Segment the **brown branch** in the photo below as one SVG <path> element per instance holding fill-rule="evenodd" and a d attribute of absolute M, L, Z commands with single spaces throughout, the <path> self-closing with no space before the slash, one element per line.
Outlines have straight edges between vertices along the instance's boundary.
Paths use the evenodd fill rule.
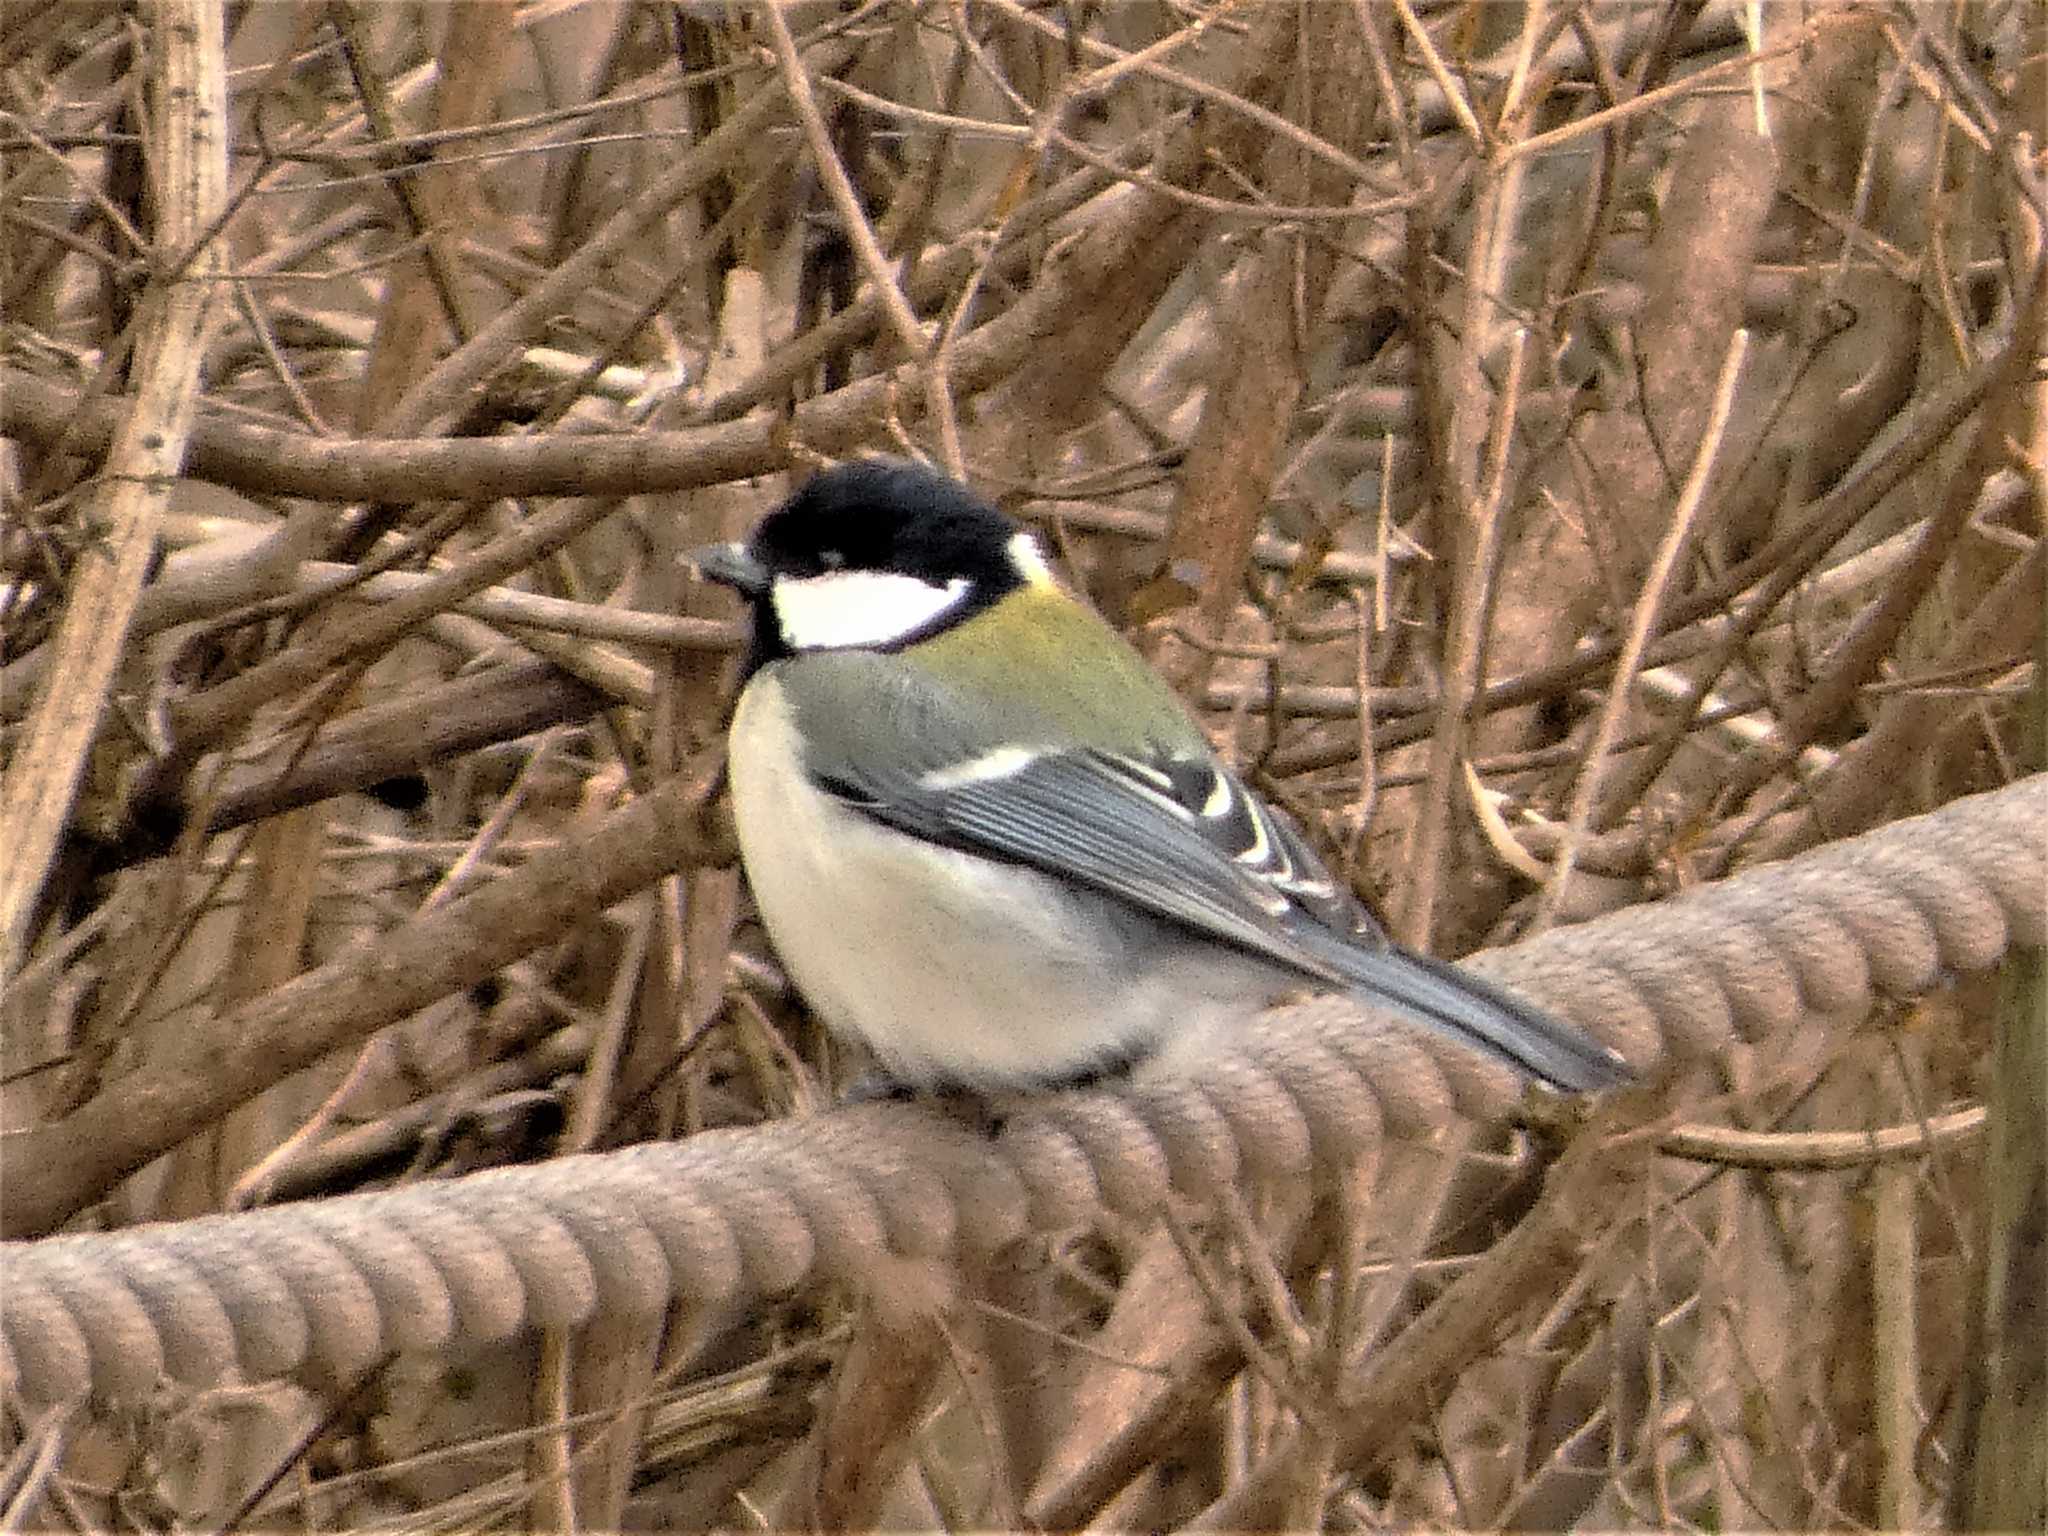
<path fill-rule="evenodd" d="M 612 814 L 593 832 L 549 851 L 438 909 L 181 1034 L 177 1056 L 154 1059 L 119 1077 L 65 1118 L 20 1131 L 8 1139 L 9 1186 L 0 1231 L 15 1238 L 47 1232 L 98 1198 L 119 1180 L 292 1073 L 444 997 L 478 983 L 616 902 L 682 867 L 731 861 L 728 833 L 707 811 L 707 773 L 670 780 Z"/>
<path fill-rule="evenodd" d="M 1928 592 L 1968 523 L 1986 481 L 2011 454 L 1998 411 L 1992 409 L 1982 416 L 1963 462 L 1950 477 L 1941 507 L 1929 522 L 1909 560 L 1834 653 L 1826 673 L 1787 710 L 1771 749 L 1752 755 L 1722 790 L 1724 803 L 1738 805 L 1757 791 L 1846 707 L 1894 645 Z M 2015 306 L 2013 335 L 1994 362 L 1987 390 L 1993 402 L 2020 386 L 2030 372 L 2044 312 L 2044 263 L 2037 261 Z"/>
<path fill-rule="evenodd" d="M 1453 777 L 1464 755 L 1482 688 L 1488 629 L 1493 604 L 1507 461 L 1519 401 L 1527 334 L 1519 329 L 1513 339 L 1506 379 L 1496 405 L 1483 494 L 1470 509 L 1472 523 L 1469 541 L 1454 577 L 1455 586 L 1450 611 L 1452 628 L 1446 644 L 1443 696 L 1433 726 L 1427 791 L 1406 861 L 1412 879 L 1402 917 L 1402 936 L 1412 947 L 1429 948 L 1449 836 Z"/>
<path fill-rule="evenodd" d="M 451 681 L 342 714 L 322 727 L 307 745 L 295 731 L 238 751 L 220 786 L 209 789 L 205 799 L 206 831 L 217 833 L 344 793 L 365 790 L 467 752 L 596 715 L 610 700 L 547 662 L 525 661 L 457 677 Z M 118 867 L 149 857 L 155 842 L 132 822 L 103 837 Z"/>
<path fill-rule="evenodd" d="M 1884 447 L 1809 506 L 1807 513 L 1726 576 L 1677 601 L 1671 614 L 1673 629 L 1710 619 L 1712 627 L 1703 644 L 1717 647 L 1717 661 L 1706 673 L 1710 687 L 1738 648 L 1765 622 L 1787 595 L 1855 525 L 1932 456 L 1949 434 L 1967 422 L 1984 402 L 1994 382 L 2010 364 L 2015 343 L 2011 341 L 1970 371 L 1910 406 Z M 1542 701 L 1567 686 L 1599 676 L 1619 654 L 1620 640 L 1606 638 L 1579 647 L 1572 656 L 1488 686 L 1474 703 L 1482 713 Z M 1278 777 L 1345 765 L 1358 753 L 1357 739 L 1339 739 L 1277 752 L 1266 766 Z M 1428 737 L 1434 727 L 1434 716 L 1425 714 L 1394 722 L 1374 735 L 1380 749 Z M 1646 660 L 1661 666 L 1700 653 L 1702 637 L 1675 634 L 1649 648 Z M 1740 598 L 1741 610 L 1731 620 L 1715 617 Z M 1375 698 L 1393 712 L 1391 696 Z"/>
<path fill-rule="evenodd" d="M 1442 1292 L 1415 1323 L 1386 1344 L 1335 1391 L 1331 1414 L 1340 1426 L 1334 1460 L 1355 1475 L 1385 1460 L 1405 1444 L 1405 1433 L 1426 1420 L 1430 1405 L 1534 1306 L 1549 1300 L 1579 1271 L 1588 1250 L 1631 1215 L 1629 1201 L 1619 1195 L 1641 1172 L 1641 1148 L 1617 1126 L 1588 1128 L 1549 1172 L 1541 1199 L 1513 1231 Z M 1289 1488 L 1297 1435 L 1283 1433 L 1242 1479 L 1185 1528 L 1193 1530 L 1271 1529 L 1293 1491 Z"/>
<path fill-rule="evenodd" d="M 1657 1150 L 1666 1156 L 1717 1166 L 1781 1172 L 1812 1172 L 1854 1169 L 1947 1151 L 1981 1136 L 1986 1122 L 1985 1108 L 1977 1106 L 1933 1117 L 1926 1122 L 1860 1131 L 1765 1132 L 1710 1125 L 1683 1125 L 1661 1134 Z"/>
<path fill-rule="evenodd" d="M 199 394 L 199 368 L 212 320 L 216 275 L 223 258 L 217 244 L 189 251 L 197 233 L 211 224 L 226 195 L 226 83 L 220 7 L 209 0 L 167 7 L 157 68 L 161 113 L 153 143 L 160 241 L 155 248 L 167 264 L 190 255 L 183 273 L 169 273 L 150 289 L 138 321 L 135 400 L 116 403 L 118 428 L 110 434 L 107 461 L 83 515 L 103 530 L 74 577 L 54 644 L 56 661 L 0 787 L 0 841 L 9 851 L 0 871 L 0 986 L 20 967 L 52 857 L 71 811 L 91 741 L 107 703 L 130 623 L 156 549 L 159 522 L 182 462 Z"/>
<path fill-rule="evenodd" d="M 1581 840 L 1588 830 L 1600 787 L 1602 773 L 1621 728 L 1636 674 L 1676 578 L 1679 559 L 1690 548 L 1691 533 L 1725 434 L 1749 341 L 1748 331 L 1737 329 L 1727 349 L 1720 378 L 1687 481 L 1681 491 L 1665 535 L 1648 572 L 1597 725 L 1579 769 L 1568 808 L 1563 843 L 1545 887 L 1535 923 L 1538 930 L 1556 920 L 1562 908 Z"/>

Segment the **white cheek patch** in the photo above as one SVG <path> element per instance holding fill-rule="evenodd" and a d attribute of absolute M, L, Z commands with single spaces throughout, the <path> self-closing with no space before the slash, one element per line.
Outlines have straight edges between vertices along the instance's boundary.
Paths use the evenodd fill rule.
<path fill-rule="evenodd" d="M 882 646 L 898 641 L 929 626 L 966 598 L 972 585 L 967 578 L 956 578 L 941 586 L 905 574 L 867 570 L 840 570 L 802 578 L 783 577 L 774 583 L 771 599 L 783 641 L 792 651 Z"/>

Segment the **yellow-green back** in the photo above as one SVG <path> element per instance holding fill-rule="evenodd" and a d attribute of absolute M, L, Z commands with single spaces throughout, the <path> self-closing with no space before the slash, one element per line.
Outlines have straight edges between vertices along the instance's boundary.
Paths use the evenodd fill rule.
<path fill-rule="evenodd" d="M 988 703 L 995 728 L 1021 741 L 1051 737 L 1135 750 L 1148 743 L 1181 750 L 1206 744 L 1182 704 L 1133 647 L 1084 606 L 1046 582 L 1033 582 L 1005 597 L 998 605 L 905 652 L 903 658 L 972 690 Z"/>

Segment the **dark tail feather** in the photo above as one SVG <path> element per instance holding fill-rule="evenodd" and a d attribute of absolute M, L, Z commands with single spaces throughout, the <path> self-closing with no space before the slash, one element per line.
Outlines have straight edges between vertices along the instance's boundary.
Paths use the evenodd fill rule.
<path fill-rule="evenodd" d="M 1620 1056 L 1578 1029 L 1548 1015 L 1486 979 L 1448 963 L 1392 945 L 1373 952 L 1352 944 L 1344 948 L 1339 964 L 1350 979 L 1369 998 L 1511 1066 L 1557 1090 L 1570 1093 L 1590 1092 L 1616 1086 L 1633 1076 Z"/>

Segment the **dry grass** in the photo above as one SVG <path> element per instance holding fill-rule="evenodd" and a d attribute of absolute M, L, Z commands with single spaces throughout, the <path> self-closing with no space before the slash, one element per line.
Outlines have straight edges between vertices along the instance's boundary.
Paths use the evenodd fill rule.
<path fill-rule="evenodd" d="M 1724 5 L 1259 3 L 725 5 L 242 5 L 214 41 L 201 0 L 17 2 L 0 13 L 0 492 L 6 1124 L 35 1127 L 93 1173 L 32 1225 L 159 1220 L 743 1123 L 828 1103 L 843 1066 L 787 1002 L 712 828 L 699 861 L 363 1042 L 221 1036 L 292 977 L 595 826 L 620 799 L 713 760 L 734 614 L 685 578 L 680 552 L 743 531 L 809 464 L 866 450 L 919 454 L 964 474 L 1044 531 L 1076 580 L 1202 706 L 1218 740 L 1415 942 L 1448 954 L 1680 889 L 2038 769 L 2022 701 L 2043 642 L 2042 178 L 2048 12 L 2028 3 L 1766 5 L 1757 37 Z M 591 1329 L 460 1360 L 401 1360 L 350 1395 L 265 1386 L 81 1424 L 33 1520 L 218 1524 L 274 1474 L 260 1526 L 986 1524 L 1894 1527 L 1941 1521 L 1971 1452 L 1960 1414 L 1977 1279 L 1989 990 L 1973 982 L 1875 1022 L 1816 1018 L 1789 1043 L 1668 1086 L 1684 1158 L 1580 1146 L 1555 1172 L 1529 1138 L 1455 1128 L 1318 1190 L 1266 1191 L 1191 1228 L 1076 1233 L 969 1275 L 943 1330 L 833 1298 Z M 107 1108 L 217 1069 L 242 1084 L 200 1130 Z M 1828 1134 L 1933 1120 L 1937 1151 L 1878 1159 Z M 1324 1410 L 1338 1388 L 1378 1432 L 1366 1456 Z"/>

